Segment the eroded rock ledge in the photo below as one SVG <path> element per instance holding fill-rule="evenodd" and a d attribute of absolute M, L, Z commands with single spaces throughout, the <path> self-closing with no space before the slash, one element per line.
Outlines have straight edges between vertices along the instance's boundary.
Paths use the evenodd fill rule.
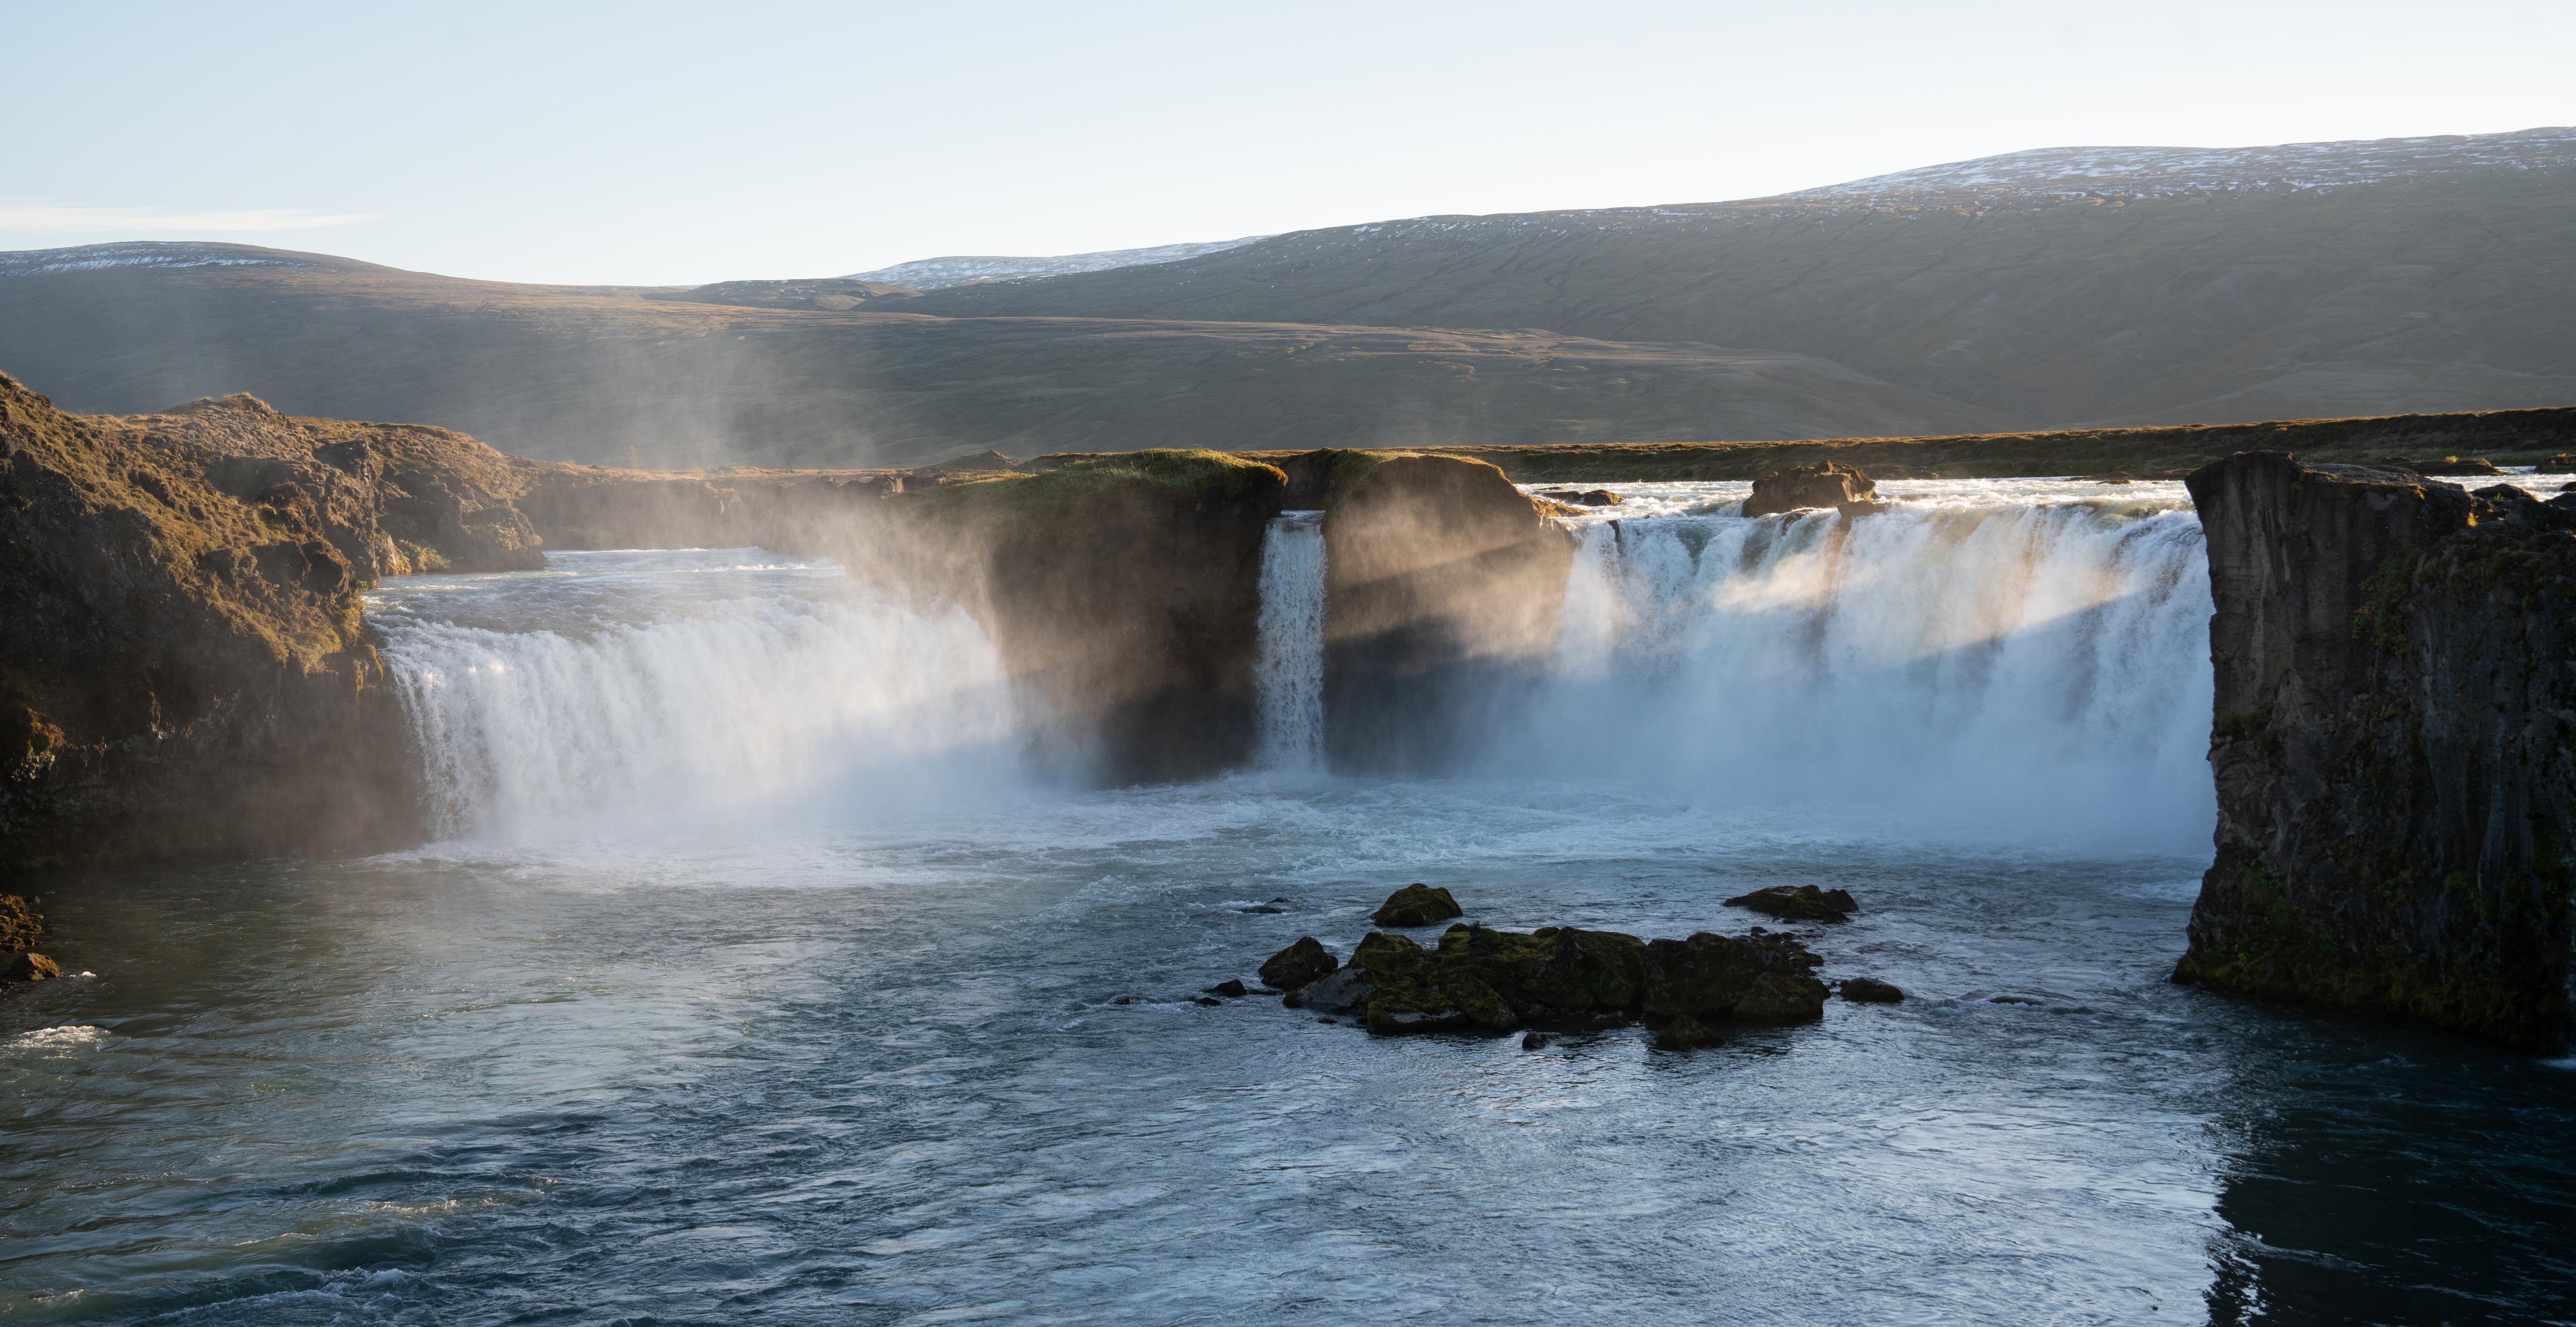
<path fill-rule="evenodd" d="M 378 848 L 413 839 L 420 829 L 415 767 L 398 703 L 362 627 L 360 595 L 380 577 L 428 569 L 495 570 L 543 565 L 534 528 L 512 504 L 514 462 L 470 439 L 435 428 L 290 419 L 245 395 L 133 418 L 73 416 L 0 374 L 0 773 L 0 871 L 136 858 Z"/>
<path fill-rule="evenodd" d="M 2431 1022 L 2522 1046 L 2557 1047 L 2571 1032 L 2570 823 L 2576 802 L 2576 503 L 2542 503 L 2503 485 L 2472 492 L 2404 470 L 2301 464 L 2285 453 L 2247 453 L 2207 466 L 2188 480 L 2209 538 L 2216 696 L 2212 754 L 2220 809 L 2215 848 L 2176 978 L 2222 991 Z"/>

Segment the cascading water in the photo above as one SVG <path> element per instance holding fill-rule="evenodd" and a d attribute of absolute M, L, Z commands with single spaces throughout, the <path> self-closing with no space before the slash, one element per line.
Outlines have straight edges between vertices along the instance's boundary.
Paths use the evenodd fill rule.
<path fill-rule="evenodd" d="M 1293 772 L 1321 770 L 1323 763 L 1324 714 L 1323 710 L 1326 553 L 1321 511 L 1288 511 L 1274 518 L 1266 529 L 1259 591 L 1257 685 L 1258 765 L 1264 769 Z"/>
<path fill-rule="evenodd" d="M 447 837 L 512 839 L 683 826 L 718 818 L 774 813 L 802 798 L 832 798 L 843 811 L 904 803 L 1010 778 L 1014 704 L 997 658 L 978 625 L 954 605 L 923 611 L 878 598 L 831 567 L 785 563 L 753 549 L 681 552 L 551 554 L 547 573 L 407 580 L 374 597 L 370 611 L 421 746 L 436 829 Z"/>
<path fill-rule="evenodd" d="M 1554 673 L 1528 730 L 1503 739 L 1510 764 L 1637 778 L 1676 796 L 1743 803 L 1836 802 L 1970 828 L 2049 833 L 2100 844 L 2186 848 L 2205 839 L 2215 807 L 2205 755 L 2211 697 L 2204 541 L 2195 515 L 2183 499 L 2033 502 L 2006 486 L 1943 485 L 1948 492 L 1859 519 L 1824 513 L 1746 520 L 1704 503 L 1694 513 L 1589 523 L 1570 576 Z"/>

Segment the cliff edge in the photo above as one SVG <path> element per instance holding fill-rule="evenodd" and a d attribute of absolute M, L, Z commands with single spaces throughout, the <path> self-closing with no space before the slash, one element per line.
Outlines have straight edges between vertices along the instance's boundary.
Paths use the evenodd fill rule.
<path fill-rule="evenodd" d="M 2188 480 L 2208 536 L 2216 697 L 2212 752 L 2219 808 L 2215 862 L 2206 874 L 2176 979 L 2227 992 L 2427 1022 L 2522 1046 L 2556 1047 L 2576 1025 L 2576 963 L 2571 963 L 2569 834 L 2576 804 L 2576 503 L 2539 501 L 2503 485 L 2475 493 L 2402 470 L 2301 464 L 2285 453 L 2245 453 L 2205 466 Z"/>
<path fill-rule="evenodd" d="M 0 871 L 159 857 L 371 849 L 403 842 L 419 832 L 415 763 L 384 665 L 362 633 L 361 596 L 379 577 L 423 569 L 485 570 L 543 565 L 535 531 L 507 500 L 513 461 L 447 430 L 291 419 L 244 395 L 133 417 L 71 416 L 3 374 L 0 378 L 0 680 Z"/>

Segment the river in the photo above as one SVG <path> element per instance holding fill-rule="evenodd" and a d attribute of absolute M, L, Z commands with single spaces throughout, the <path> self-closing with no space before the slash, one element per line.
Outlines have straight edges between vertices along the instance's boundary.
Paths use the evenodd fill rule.
<path fill-rule="evenodd" d="M 0 1321 L 173 1323 L 1714 1322 L 1742 1323 L 2529 1322 L 2576 1318 L 2576 1067 L 2415 1031 L 2230 1001 L 2169 985 L 2208 841 L 2206 578 L 2179 485 L 1887 484 L 1905 506 L 1883 518 L 1741 521 L 1741 485 L 1634 485 L 1624 506 L 1586 518 L 1551 676 L 1451 771 L 1407 780 L 1333 774 L 1319 753 L 1320 539 L 1278 546 L 1265 566 L 1263 768 L 1202 783 L 1103 791 L 1026 773 L 1016 698 L 970 617 L 756 550 L 554 555 L 546 572 L 388 581 L 369 605 L 427 751 L 439 842 L 368 859 L 124 870 L 46 887 L 67 979 L 0 1006 Z M 1486 925 L 1576 924 L 1664 936 L 1755 922 L 1718 900 L 1776 882 L 1847 887 L 1862 913 L 1811 938 L 1830 976 L 1879 976 L 1913 997 L 1676 1055 L 1627 1028 L 1525 1050 L 1518 1039 L 1377 1038 L 1258 999 L 1197 1001 L 1306 933 L 1346 953 L 1387 891 L 1414 880 L 1447 886 Z"/>

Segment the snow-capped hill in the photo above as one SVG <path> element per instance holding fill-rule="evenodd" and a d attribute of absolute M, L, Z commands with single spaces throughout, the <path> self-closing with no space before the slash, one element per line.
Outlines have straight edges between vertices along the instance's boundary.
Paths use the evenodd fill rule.
<path fill-rule="evenodd" d="M 240 245 L 141 241 L 100 244 L 42 250 L 0 251 L 0 276 L 22 276 L 128 267 L 181 268 L 263 266 L 270 267 L 299 267 L 312 265 L 275 251 Z"/>
<path fill-rule="evenodd" d="M 907 262 L 850 276 L 844 279 L 895 284 L 929 290 L 978 282 L 1014 280 L 1173 262 L 1238 248 L 1270 237 L 1252 236 L 1227 241 L 1186 243 L 1132 249 L 1046 257 L 952 256 Z"/>
<path fill-rule="evenodd" d="M 2553 127 L 2502 134 L 2310 143 L 2227 149 L 2164 147 L 2070 147 L 2033 150 L 1915 169 L 1782 195 L 1783 200 L 1895 202 L 1952 198 L 2059 198 L 2103 195 L 2156 197 L 2271 189 L 2328 189 L 2404 177 L 2488 169 L 2538 169 L 2576 164 L 2576 128 Z"/>

